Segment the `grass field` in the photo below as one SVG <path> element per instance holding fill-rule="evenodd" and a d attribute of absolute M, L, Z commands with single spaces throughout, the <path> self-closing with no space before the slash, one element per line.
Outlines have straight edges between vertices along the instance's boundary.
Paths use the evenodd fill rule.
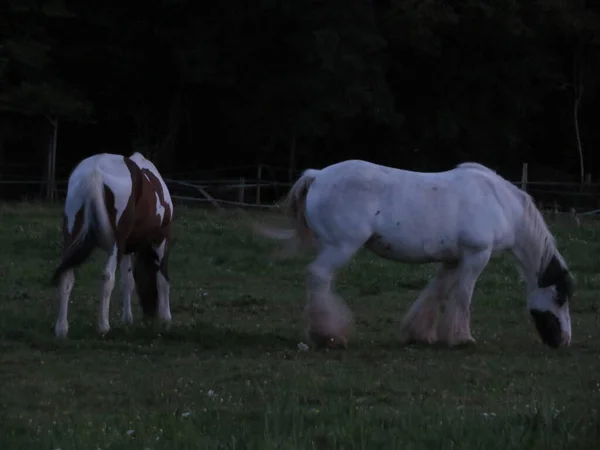
<path fill-rule="evenodd" d="M 475 292 L 472 315 L 476 347 L 455 349 L 398 346 L 398 321 L 424 285 L 433 268 L 392 263 L 363 252 L 338 276 L 337 287 L 354 311 L 358 329 L 347 350 L 298 350 L 303 335 L 304 273 L 310 254 L 282 262 L 267 259 L 275 247 L 244 229 L 242 212 L 210 212 L 177 207 L 176 244 L 171 259 L 173 327 L 162 332 L 140 324 L 140 308 L 135 304 L 136 325 L 126 329 L 119 323 L 120 297 L 119 284 L 113 293 L 110 334 L 103 338 L 95 332 L 104 254 L 97 253 L 79 272 L 71 303 L 69 339 L 59 342 L 52 333 L 57 312 L 56 293 L 47 283 L 60 254 L 60 209 L 31 205 L 0 206 L 0 449 L 404 449 L 600 449 L 600 336 L 597 292 L 600 287 L 600 225 L 585 221 L 579 229 L 570 223 L 550 223 L 577 279 L 578 291 L 572 306 L 573 345 L 556 351 L 541 345 L 526 311 L 522 286 L 509 255 L 492 261 L 480 279 Z"/>

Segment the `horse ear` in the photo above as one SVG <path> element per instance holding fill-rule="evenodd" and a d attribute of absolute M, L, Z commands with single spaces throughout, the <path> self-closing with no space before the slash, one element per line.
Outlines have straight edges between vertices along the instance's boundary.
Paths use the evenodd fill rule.
<path fill-rule="evenodd" d="M 541 275 L 538 280 L 538 286 L 541 288 L 549 287 L 550 286 L 555 285 L 565 278 L 565 276 L 568 272 L 560 263 L 557 257 L 553 256 L 548 265 L 544 271 Z"/>

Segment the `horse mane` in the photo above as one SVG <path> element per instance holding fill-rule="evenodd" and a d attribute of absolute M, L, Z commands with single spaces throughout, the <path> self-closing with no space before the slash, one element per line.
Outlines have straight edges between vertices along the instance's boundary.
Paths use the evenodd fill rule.
<path fill-rule="evenodd" d="M 457 165 L 455 169 L 473 169 L 486 173 L 497 175 L 497 173 L 491 169 L 484 165 L 476 162 L 464 162 Z"/>
<path fill-rule="evenodd" d="M 567 268 L 566 262 L 557 250 L 555 238 L 550 231 L 542 214 L 537 207 L 530 195 L 515 186 L 515 190 L 519 191 L 524 201 L 524 211 L 523 222 L 521 230 L 529 239 L 524 240 L 524 244 L 527 248 L 528 259 L 531 266 L 536 268 L 539 275 L 547 268 L 553 258 L 557 258 L 561 266 L 565 269 Z M 540 245 L 534 245 L 528 244 L 536 241 L 540 242 Z"/>
<path fill-rule="evenodd" d="M 491 169 L 479 163 L 473 162 L 464 162 L 456 166 L 457 169 L 472 169 L 486 175 L 491 179 L 493 188 L 497 190 L 501 186 L 509 190 L 513 195 L 519 199 L 523 207 L 523 215 L 519 225 L 518 235 L 520 236 L 523 247 L 525 261 L 521 262 L 534 269 L 539 277 L 555 257 L 563 268 L 567 270 L 567 265 L 564 259 L 557 250 L 555 238 L 550 231 L 544 218 L 530 194 L 524 191 L 511 182 L 507 180 Z"/>

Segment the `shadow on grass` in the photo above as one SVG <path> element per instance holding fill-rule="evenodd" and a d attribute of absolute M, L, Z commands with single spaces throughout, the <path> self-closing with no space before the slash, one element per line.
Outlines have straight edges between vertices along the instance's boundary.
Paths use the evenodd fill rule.
<path fill-rule="evenodd" d="M 5 329 L 1 334 L 5 349 L 13 344 L 25 345 L 41 351 L 63 351 L 87 349 L 124 350 L 136 353 L 151 354 L 183 353 L 190 351 L 190 346 L 195 351 L 224 351 L 229 353 L 244 352 L 253 349 L 257 351 L 277 351 L 295 349 L 299 340 L 290 335 L 283 335 L 273 331 L 234 330 L 202 322 L 198 322 L 188 326 L 172 326 L 168 331 L 152 325 L 138 324 L 131 326 L 117 326 L 104 336 L 99 335 L 93 327 L 73 327 L 66 339 L 57 339 L 52 328 L 42 330 L 31 328 L 19 328 Z"/>
<path fill-rule="evenodd" d="M 346 349 L 317 349 L 296 329 L 278 329 L 266 327 L 234 329 L 201 320 L 186 324 L 174 324 L 167 330 L 161 326 L 138 322 L 127 327 L 117 323 L 106 336 L 100 336 L 93 325 L 74 324 L 67 339 L 56 339 L 53 327 L 37 323 L 19 327 L 17 323 L 0 330 L 0 348 L 4 351 L 22 346 L 42 351 L 78 352 L 83 349 L 92 349 L 114 351 L 124 351 L 140 354 L 165 355 L 210 352 L 220 352 L 232 354 L 298 352 L 298 342 L 302 341 L 310 345 L 310 352 L 327 353 L 335 360 L 349 354 L 360 355 L 361 359 L 367 361 L 416 353 L 436 355 L 452 354 L 458 356 L 512 354 L 516 352 L 521 356 L 537 357 L 544 354 L 551 357 L 569 358 L 581 353 L 594 353 L 597 347 L 586 342 L 576 342 L 566 348 L 550 349 L 534 338 L 526 339 L 515 348 L 515 341 L 489 340 L 480 340 L 476 343 L 450 347 L 441 342 L 429 345 L 420 343 L 402 344 L 393 331 L 370 340 L 368 335 L 357 335 L 352 337 Z"/>

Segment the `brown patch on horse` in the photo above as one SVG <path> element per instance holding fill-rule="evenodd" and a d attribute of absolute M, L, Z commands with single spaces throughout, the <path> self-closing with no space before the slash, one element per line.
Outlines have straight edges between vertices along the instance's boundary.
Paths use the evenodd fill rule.
<path fill-rule="evenodd" d="M 124 160 L 130 172 L 132 180 L 132 194 L 126 208 L 117 227 L 117 235 L 127 236 L 122 244 L 125 254 L 135 253 L 133 264 L 133 275 L 139 300 L 145 317 L 154 318 L 157 314 L 158 299 L 157 274 L 160 271 L 168 282 L 167 257 L 168 257 L 172 208 L 166 201 L 160 180 L 149 170 L 141 168 L 130 159 L 125 156 Z M 166 238 L 163 260 L 159 263 L 158 256 L 152 247 L 158 245 Z M 161 220 L 156 207 L 156 195 L 165 212 Z"/>
<path fill-rule="evenodd" d="M 146 168 L 141 169 L 142 174 L 146 176 L 152 187 L 155 193 L 158 195 L 160 204 L 164 208 L 165 212 L 163 215 L 163 218 L 161 222 L 161 226 L 163 226 L 168 223 L 169 223 L 172 215 L 171 205 L 166 201 L 164 193 L 161 182 L 156 176 L 156 175 Z M 158 214 L 156 211 L 157 221 L 159 218 Z"/>

